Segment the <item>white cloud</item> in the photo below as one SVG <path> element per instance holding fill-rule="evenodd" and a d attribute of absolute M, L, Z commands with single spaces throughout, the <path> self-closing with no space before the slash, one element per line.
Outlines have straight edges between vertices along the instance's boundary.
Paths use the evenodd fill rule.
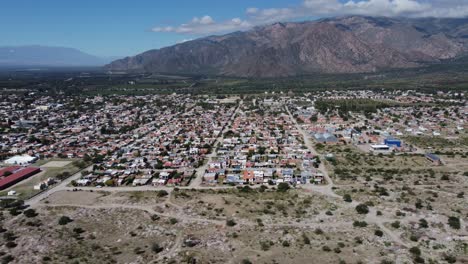
<path fill-rule="evenodd" d="M 247 21 L 243 20 L 239 18 L 233 18 L 233 19 L 221 22 L 217 22 L 210 16 L 207 15 L 200 18 L 194 17 L 189 23 L 181 24 L 180 26 L 156 27 L 150 31 L 157 32 L 171 32 L 183 34 L 190 34 L 203 35 L 215 33 L 225 32 L 248 29 L 253 26 Z"/>
<path fill-rule="evenodd" d="M 190 22 L 176 26 L 156 27 L 151 30 L 155 32 L 171 32 L 183 34 L 202 35 L 249 29 L 254 26 L 281 21 L 285 21 L 307 17 L 318 17 L 342 15 L 361 15 L 384 16 L 428 17 L 464 17 L 468 16 L 468 0 L 349 0 L 346 2 L 341 2 L 337 0 L 303 0 L 302 5 L 294 7 L 282 8 L 271 8 L 261 9 L 254 7 L 247 8 L 245 14 L 246 18 L 242 19 L 237 17 L 232 19 L 219 22 L 216 22 L 212 17 L 207 15 L 200 18 L 194 17 Z"/>
<path fill-rule="evenodd" d="M 247 8 L 246 13 L 249 14 L 256 14 L 259 10 L 258 8 L 252 7 L 251 8 Z"/>
<path fill-rule="evenodd" d="M 186 42 L 194 40 L 192 39 L 184 39 L 182 40 L 177 42 L 177 44 L 180 44 Z"/>

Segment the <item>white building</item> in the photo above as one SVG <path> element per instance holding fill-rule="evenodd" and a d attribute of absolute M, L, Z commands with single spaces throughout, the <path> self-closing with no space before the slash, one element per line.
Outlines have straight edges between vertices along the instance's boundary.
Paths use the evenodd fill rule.
<path fill-rule="evenodd" d="M 15 156 L 9 159 L 5 160 L 6 165 L 7 164 L 16 165 L 26 165 L 32 163 L 37 160 L 37 159 L 38 158 L 27 155 L 22 155 L 24 156 Z"/>

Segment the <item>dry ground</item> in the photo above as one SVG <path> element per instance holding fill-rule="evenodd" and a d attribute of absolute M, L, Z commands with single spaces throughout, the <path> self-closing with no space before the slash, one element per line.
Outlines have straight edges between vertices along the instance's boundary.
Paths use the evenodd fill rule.
<path fill-rule="evenodd" d="M 30 218 L 22 214 L 13 217 L 7 210 L 3 211 L 3 233 L 13 233 L 15 247 L 2 246 L 3 257 L 14 256 L 12 263 L 248 263 L 247 259 L 253 263 L 381 263 L 386 260 L 396 263 L 412 262 L 414 257 L 409 251 L 409 247 L 419 247 L 426 262 L 433 260 L 444 264 L 446 256 L 454 256 L 459 261 L 466 261 L 466 240 L 467 231 L 464 222 L 461 230 L 454 230 L 447 226 L 445 213 L 457 214 L 449 209 L 443 209 L 442 203 L 432 202 L 433 212 L 423 208 L 403 216 L 395 216 L 396 203 L 378 196 L 368 215 L 359 215 L 354 208 L 356 204 L 316 194 L 309 190 L 290 190 L 284 193 L 271 189 L 262 192 L 258 189 L 197 190 L 186 189 L 173 191 L 167 195 L 159 192 L 114 192 L 66 191 L 54 193 L 35 208 L 38 215 Z M 349 191 L 354 199 L 363 199 L 372 195 L 355 193 L 343 187 L 335 191 L 340 194 Z M 419 228 L 417 222 L 423 216 L 429 221 L 430 228 Z M 459 200 L 450 206 L 465 211 L 466 200 Z M 74 220 L 66 225 L 57 224 L 61 216 L 66 216 Z M 353 227 L 353 221 L 366 221 L 367 227 Z M 425 190 L 416 189 L 415 196 L 426 198 Z M 401 221 L 400 227 L 396 228 L 391 225 L 395 221 Z M 414 198 L 411 199 L 400 206 L 410 206 Z M 377 229 L 383 231 L 382 236 L 374 234 Z M 466 213 L 456 213 L 466 220 Z M 7 242 L 8 236 L 3 235 L 2 242 Z M 376 215 L 377 210 L 382 212 L 381 216 Z"/>

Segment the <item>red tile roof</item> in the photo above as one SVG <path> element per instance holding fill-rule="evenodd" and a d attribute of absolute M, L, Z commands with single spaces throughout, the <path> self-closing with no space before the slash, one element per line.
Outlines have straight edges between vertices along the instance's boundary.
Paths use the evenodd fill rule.
<path fill-rule="evenodd" d="M 12 166 L 8 167 L 5 168 L 1 169 L 0 170 L 0 177 L 1 177 L 5 174 L 3 173 L 9 172 L 13 172 L 21 168 L 20 166 Z"/>
<path fill-rule="evenodd" d="M 0 180 L 0 189 L 3 189 L 10 186 L 15 183 L 31 176 L 39 172 L 40 172 L 40 168 L 36 167 L 30 167 L 19 170 L 11 175 L 4 178 Z"/>

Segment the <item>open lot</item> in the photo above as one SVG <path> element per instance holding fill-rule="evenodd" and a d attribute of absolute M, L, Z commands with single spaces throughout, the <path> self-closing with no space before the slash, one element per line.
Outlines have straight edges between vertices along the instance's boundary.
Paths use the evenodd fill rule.
<path fill-rule="evenodd" d="M 41 167 L 50 168 L 59 168 L 64 167 L 70 164 L 73 161 L 50 161 L 41 166 Z"/>
<path fill-rule="evenodd" d="M 412 256 L 408 248 L 418 247 L 426 259 L 440 260 L 449 255 L 464 260 L 466 244 L 455 237 L 468 235 L 465 225 L 457 232 L 446 225 L 446 213 L 452 216 L 455 212 L 439 210 L 445 200 L 432 203 L 438 214 L 424 209 L 398 216 L 393 213 L 398 210 L 384 200 L 374 205 L 368 215 L 359 215 L 354 208 L 357 203 L 349 203 L 337 198 L 331 198 L 300 189 L 283 192 L 273 189 L 232 188 L 228 189 L 178 189 L 171 192 L 153 191 L 147 192 L 61 191 L 53 194 L 35 207 L 37 215 L 26 217 L 24 213 L 12 218 L 6 211 L 3 227 L 17 237 L 14 241 L 18 246 L 11 249 L 11 256 L 21 256 L 21 261 L 57 263 L 73 262 L 126 263 L 209 263 L 245 263 L 247 259 L 253 263 L 303 263 L 312 260 L 322 263 L 351 263 L 412 262 Z M 416 223 L 424 215 L 432 228 L 420 228 Z M 451 208 L 462 210 L 467 201 L 461 200 Z M 63 216 L 69 217 L 72 222 L 59 224 L 59 219 Z M 425 190 L 415 190 L 415 197 L 424 197 Z M 367 226 L 355 227 L 355 221 L 365 222 Z M 369 195 L 362 196 L 352 193 L 353 199 L 363 199 Z M 347 192 L 345 188 L 339 187 L 337 193 Z M 393 224 L 394 220 L 401 222 L 397 229 Z M 381 216 L 376 215 L 377 210 L 382 212 Z M 383 234 L 377 234 L 376 230 L 381 230 Z M 444 200 L 448 197 L 439 194 Z"/>

